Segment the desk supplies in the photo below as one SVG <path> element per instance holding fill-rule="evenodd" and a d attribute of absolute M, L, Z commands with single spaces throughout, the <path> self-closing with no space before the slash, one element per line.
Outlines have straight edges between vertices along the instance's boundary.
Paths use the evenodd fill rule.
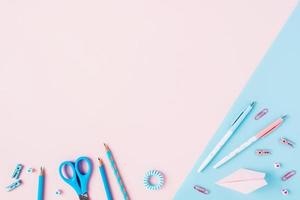
<path fill-rule="evenodd" d="M 31 168 L 27 168 L 26 171 L 28 174 L 31 174 L 35 172 L 35 169 L 30 167 Z"/>
<path fill-rule="evenodd" d="M 61 189 L 57 189 L 55 192 L 56 195 L 59 196 L 63 194 L 61 193 L 63 193 Z"/>
<path fill-rule="evenodd" d="M 290 147 L 294 148 L 294 144 L 296 144 L 294 142 L 286 138 L 282 137 L 281 136 L 280 141 L 281 143 Z"/>
<path fill-rule="evenodd" d="M 258 113 L 257 114 L 254 119 L 257 120 L 258 120 L 265 116 L 269 111 L 267 108 L 265 108 Z"/>
<path fill-rule="evenodd" d="M 265 179 L 266 174 L 262 172 L 258 172 L 253 170 L 245 169 L 244 170 L 243 168 L 236 171 L 223 179 L 218 181 L 216 184 L 223 187 L 239 192 L 244 194 L 248 194 L 253 192 L 260 188 L 265 187 L 263 186 L 267 185 L 267 181 Z"/>
<path fill-rule="evenodd" d="M 221 160 L 214 166 L 215 169 L 218 168 L 236 156 L 240 153 L 258 140 L 270 134 L 276 129 L 283 123 L 286 116 L 283 116 L 281 117 L 271 124 L 266 128 L 261 131 L 254 136 L 249 139 L 239 147 L 237 148 L 226 156 Z"/>
<path fill-rule="evenodd" d="M 287 196 L 289 195 L 289 190 L 287 189 L 282 189 L 281 191 L 282 195 Z"/>
<path fill-rule="evenodd" d="M 19 164 L 17 164 L 13 173 L 12 176 L 13 179 L 19 179 L 21 172 L 23 168 L 23 165 Z"/>
<path fill-rule="evenodd" d="M 281 179 L 282 181 L 286 181 L 290 179 L 294 176 L 296 175 L 296 171 L 294 170 L 292 170 L 283 175 Z"/>
<path fill-rule="evenodd" d="M 276 161 L 273 165 L 275 169 L 277 169 L 281 168 L 282 164 L 281 166 L 281 163 L 277 162 Z"/>
<path fill-rule="evenodd" d="M 262 156 L 271 155 L 272 154 L 270 150 L 266 149 L 257 149 L 255 153 L 257 154 L 255 155 Z"/>
<path fill-rule="evenodd" d="M 113 200 L 113 199 L 109 183 L 106 172 L 104 164 L 101 158 L 98 158 L 99 164 L 99 170 L 101 175 L 105 190 L 106 194 L 107 200 Z"/>
<path fill-rule="evenodd" d="M 226 143 L 242 123 L 248 115 L 252 110 L 254 108 L 255 102 L 252 102 L 247 108 L 243 110 L 240 114 L 231 125 L 231 126 L 228 131 L 227 131 L 223 137 L 209 154 L 199 167 L 197 171 L 198 173 L 205 169 L 206 167 L 213 159 Z"/>
<path fill-rule="evenodd" d="M 123 195 L 124 200 L 128 200 L 130 199 L 128 193 L 126 189 L 123 181 L 120 174 L 115 161 L 114 159 L 111 151 L 107 144 L 104 144 L 106 151 L 107 156 L 111 164 L 111 166 L 116 177 L 120 188 Z"/>
<path fill-rule="evenodd" d="M 19 179 L 17 179 L 17 180 L 8 186 L 7 185 L 6 189 L 8 192 L 13 190 L 20 186 L 22 183 L 23 182 Z"/>
<path fill-rule="evenodd" d="M 44 169 L 42 166 L 40 169 L 40 173 L 38 181 L 38 189 L 37 200 L 43 200 L 44 198 L 44 178 L 45 174 Z"/>
<path fill-rule="evenodd" d="M 75 190 L 80 200 L 87 200 L 89 199 L 88 192 L 88 185 L 92 171 L 92 165 L 91 160 L 87 157 L 79 157 L 75 162 L 71 161 L 65 161 L 60 164 L 59 169 L 59 173 L 61 178 Z M 69 177 L 67 171 L 67 166 L 72 171 L 72 175 L 73 176 Z M 86 172 L 83 172 L 82 165 L 84 162 L 87 166 Z"/>
<path fill-rule="evenodd" d="M 196 184 L 193 188 L 197 191 L 203 194 L 209 195 L 207 194 L 209 194 L 209 190 L 201 186 L 197 185 Z"/>
<path fill-rule="evenodd" d="M 164 177 L 164 176 L 160 171 L 156 170 L 151 170 L 147 172 L 146 173 L 144 177 L 144 186 L 149 190 L 158 190 L 162 188 L 165 182 Z M 155 183 L 151 180 L 154 179 Z"/>

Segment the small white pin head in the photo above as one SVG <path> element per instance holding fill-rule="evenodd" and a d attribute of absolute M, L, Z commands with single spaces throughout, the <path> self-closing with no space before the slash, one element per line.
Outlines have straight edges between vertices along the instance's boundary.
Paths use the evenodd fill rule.
<path fill-rule="evenodd" d="M 281 168 L 281 163 L 277 162 L 275 162 L 273 166 L 274 166 L 275 169 L 277 169 Z"/>
<path fill-rule="evenodd" d="M 57 189 L 55 193 L 58 197 L 59 196 L 62 195 L 62 191 L 63 190 Z"/>
<path fill-rule="evenodd" d="M 289 195 L 289 190 L 287 189 L 282 189 L 281 191 L 282 195 L 287 196 Z"/>
<path fill-rule="evenodd" d="M 29 175 L 30 174 L 34 173 L 35 169 L 33 168 L 27 168 L 26 171 Z"/>

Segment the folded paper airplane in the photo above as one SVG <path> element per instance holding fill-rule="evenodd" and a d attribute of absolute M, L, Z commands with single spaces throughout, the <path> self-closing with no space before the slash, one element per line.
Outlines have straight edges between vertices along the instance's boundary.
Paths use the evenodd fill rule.
<path fill-rule="evenodd" d="M 263 187 L 268 184 L 266 180 L 265 179 L 266 174 L 264 173 L 246 169 L 243 169 L 243 168 L 236 171 L 223 179 L 219 180 L 216 184 L 223 187 L 239 192 L 244 194 L 248 194 L 253 192 Z"/>

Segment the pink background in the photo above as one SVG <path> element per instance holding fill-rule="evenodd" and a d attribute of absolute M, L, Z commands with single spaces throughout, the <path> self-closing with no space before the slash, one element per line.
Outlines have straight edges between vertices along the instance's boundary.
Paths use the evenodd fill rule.
<path fill-rule="evenodd" d="M 104 158 L 109 176 L 116 199 L 121 199 L 121 194 L 104 153 L 103 142 L 107 142 L 113 151 L 127 187 L 132 199 L 171 199 L 178 188 L 222 120 L 279 31 L 296 5 L 297 0 L 278 0 L 180 1 L 154 0 L 150 1 L 134 0 L 92 1 L 64 0 L 41 1 L 35 0 L 1 0 L 0 5 L 0 127 L 1 141 L 0 150 L 1 168 L 0 173 L 1 199 L 17 200 L 22 199 L 35 199 L 37 190 L 37 174 L 21 174 L 25 185 L 8 194 L 3 188 L 11 182 L 10 176 L 16 164 L 21 163 L 28 167 L 38 168 L 42 164 L 47 170 L 46 200 L 55 199 L 55 191 L 58 187 L 64 190 L 64 195 L 58 199 L 76 199 L 75 192 L 59 178 L 57 169 L 60 161 L 76 158 L 80 155 L 88 155 L 95 161 L 98 155 Z M 164 172 L 167 178 L 167 182 L 163 190 L 154 192 L 146 191 L 143 186 L 143 174 L 150 169 L 158 169 Z M 91 200 L 106 199 L 97 168 L 97 162 L 95 162 L 95 170 L 91 180 L 90 189 Z"/>

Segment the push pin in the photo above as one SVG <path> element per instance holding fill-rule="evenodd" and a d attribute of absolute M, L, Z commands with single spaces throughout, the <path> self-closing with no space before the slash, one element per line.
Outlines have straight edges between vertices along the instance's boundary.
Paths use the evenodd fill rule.
<path fill-rule="evenodd" d="M 34 171 L 34 168 L 27 168 L 26 171 L 29 175 L 30 174 L 34 173 L 35 169 Z"/>
<path fill-rule="evenodd" d="M 294 148 L 295 143 L 292 141 L 286 138 L 282 137 L 281 136 L 280 141 L 281 143 L 289 146 L 293 148 Z"/>
<path fill-rule="evenodd" d="M 286 189 L 282 189 L 281 191 L 282 195 L 286 196 L 289 195 L 289 191 Z"/>
<path fill-rule="evenodd" d="M 270 155 L 271 153 L 271 151 L 269 150 L 263 149 L 259 149 L 257 150 L 256 151 L 256 155 L 261 156 Z"/>
<path fill-rule="evenodd" d="M 59 196 L 62 195 L 62 191 L 63 190 L 57 189 L 55 193 L 58 197 Z"/>
<path fill-rule="evenodd" d="M 281 163 L 277 162 L 275 163 L 274 164 L 274 168 L 279 169 L 277 168 L 281 168 Z"/>

